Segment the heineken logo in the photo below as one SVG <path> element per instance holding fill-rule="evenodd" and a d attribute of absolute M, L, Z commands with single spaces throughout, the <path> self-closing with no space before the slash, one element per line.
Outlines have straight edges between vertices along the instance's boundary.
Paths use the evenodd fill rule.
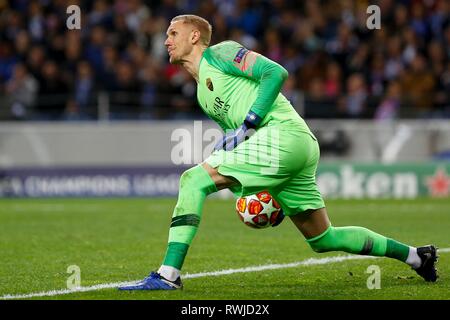
<path fill-rule="evenodd" d="M 381 198 L 385 197 L 404 198 L 413 198 L 419 195 L 419 191 L 417 175 L 413 172 L 400 172 L 389 174 L 386 172 L 373 170 L 372 172 L 365 170 L 356 170 L 352 165 L 343 165 L 337 170 L 330 171 L 326 170 L 317 176 L 317 180 L 318 186 L 324 197 L 339 198 Z"/>
<path fill-rule="evenodd" d="M 400 164 L 392 165 L 379 165 L 375 164 L 359 165 L 352 165 L 320 164 L 317 176 L 317 183 L 320 191 L 325 198 L 414 198 L 419 196 L 450 197 L 450 175 L 446 172 L 450 172 L 449 166 L 437 166 L 432 164 L 426 165 L 404 165 Z"/>

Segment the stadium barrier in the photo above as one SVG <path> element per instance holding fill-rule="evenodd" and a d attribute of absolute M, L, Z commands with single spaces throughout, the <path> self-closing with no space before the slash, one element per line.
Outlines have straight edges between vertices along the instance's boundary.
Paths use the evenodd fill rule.
<path fill-rule="evenodd" d="M 171 167 L 154 167 L 76 168 L 71 167 L 63 168 L 44 168 L 0 169 L 0 197 L 154 197 L 177 197 L 180 174 L 188 167 L 174 166 Z M 354 164 L 350 163 L 332 164 L 321 164 L 318 171 L 317 178 L 318 186 L 325 198 L 361 199 L 366 198 L 400 198 L 404 199 L 429 196 L 436 197 L 450 197 L 450 163 L 437 162 L 435 163 L 382 165 L 378 164 Z M 232 193 L 223 192 L 218 197 L 225 198 L 232 198 Z"/>
<path fill-rule="evenodd" d="M 209 153 L 208 149 L 214 141 L 208 132 L 217 128 L 214 123 L 207 121 L 146 121 L 140 122 L 21 123 L 1 123 L 0 128 L 0 197 L 161 197 L 177 195 L 179 175 L 186 169 L 203 160 Z M 369 121 L 309 121 L 310 126 L 319 138 L 322 148 L 322 159 L 318 172 L 318 186 L 326 198 L 412 198 L 420 196 L 450 197 L 450 160 L 447 153 L 450 148 L 450 124 L 446 121 L 404 121 L 395 123 L 379 124 Z M 222 192 L 220 197 L 229 197 L 230 193 Z"/>

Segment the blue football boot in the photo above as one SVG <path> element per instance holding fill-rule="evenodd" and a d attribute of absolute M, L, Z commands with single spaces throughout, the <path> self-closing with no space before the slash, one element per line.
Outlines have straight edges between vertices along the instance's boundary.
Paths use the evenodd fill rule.
<path fill-rule="evenodd" d="M 156 272 L 151 272 L 150 275 L 143 280 L 135 284 L 122 286 L 117 289 L 122 290 L 170 290 L 181 289 L 183 285 L 179 276 L 175 281 L 170 281 L 166 279 Z"/>

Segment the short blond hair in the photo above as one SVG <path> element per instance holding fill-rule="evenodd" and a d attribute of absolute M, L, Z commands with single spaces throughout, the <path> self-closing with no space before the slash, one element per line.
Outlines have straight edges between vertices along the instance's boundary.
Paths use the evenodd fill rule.
<path fill-rule="evenodd" d="M 209 46 L 211 40 L 212 32 L 212 27 L 210 23 L 205 19 L 201 17 L 196 15 L 187 14 L 185 15 L 179 15 L 175 17 L 170 21 L 172 22 L 181 21 L 184 23 L 190 24 L 197 28 L 200 32 L 200 39 L 203 45 L 208 46 Z"/>

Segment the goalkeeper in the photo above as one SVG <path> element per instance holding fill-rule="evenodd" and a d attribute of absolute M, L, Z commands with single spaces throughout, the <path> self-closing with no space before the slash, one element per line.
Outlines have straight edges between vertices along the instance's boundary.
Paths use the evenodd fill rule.
<path fill-rule="evenodd" d="M 173 18 L 167 32 L 166 45 L 171 63 L 183 66 L 196 80 L 198 102 L 203 111 L 223 129 L 225 134 L 217 143 L 215 150 L 204 162 L 184 172 L 181 177 L 178 200 L 174 209 L 169 232 L 168 247 L 162 264 L 157 272 L 153 272 L 142 281 L 132 285 L 120 287 L 121 290 L 170 290 L 182 287 L 180 272 L 190 245 L 197 231 L 201 219 L 203 202 L 208 195 L 225 188 L 232 190 L 236 195 L 244 196 L 267 190 L 279 202 L 285 215 L 289 217 L 315 252 L 343 251 L 355 254 L 390 257 L 406 263 L 427 281 L 436 281 L 437 275 L 435 264 L 437 260 L 436 248 L 432 245 L 415 248 L 361 227 L 354 226 L 336 227 L 330 223 L 324 203 L 315 181 L 315 176 L 320 154 L 318 142 L 303 119 L 299 116 L 290 103 L 280 92 L 288 73 L 282 66 L 232 41 L 227 41 L 209 47 L 212 29 L 210 24 L 203 18 L 193 15 L 183 15 Z"/>

